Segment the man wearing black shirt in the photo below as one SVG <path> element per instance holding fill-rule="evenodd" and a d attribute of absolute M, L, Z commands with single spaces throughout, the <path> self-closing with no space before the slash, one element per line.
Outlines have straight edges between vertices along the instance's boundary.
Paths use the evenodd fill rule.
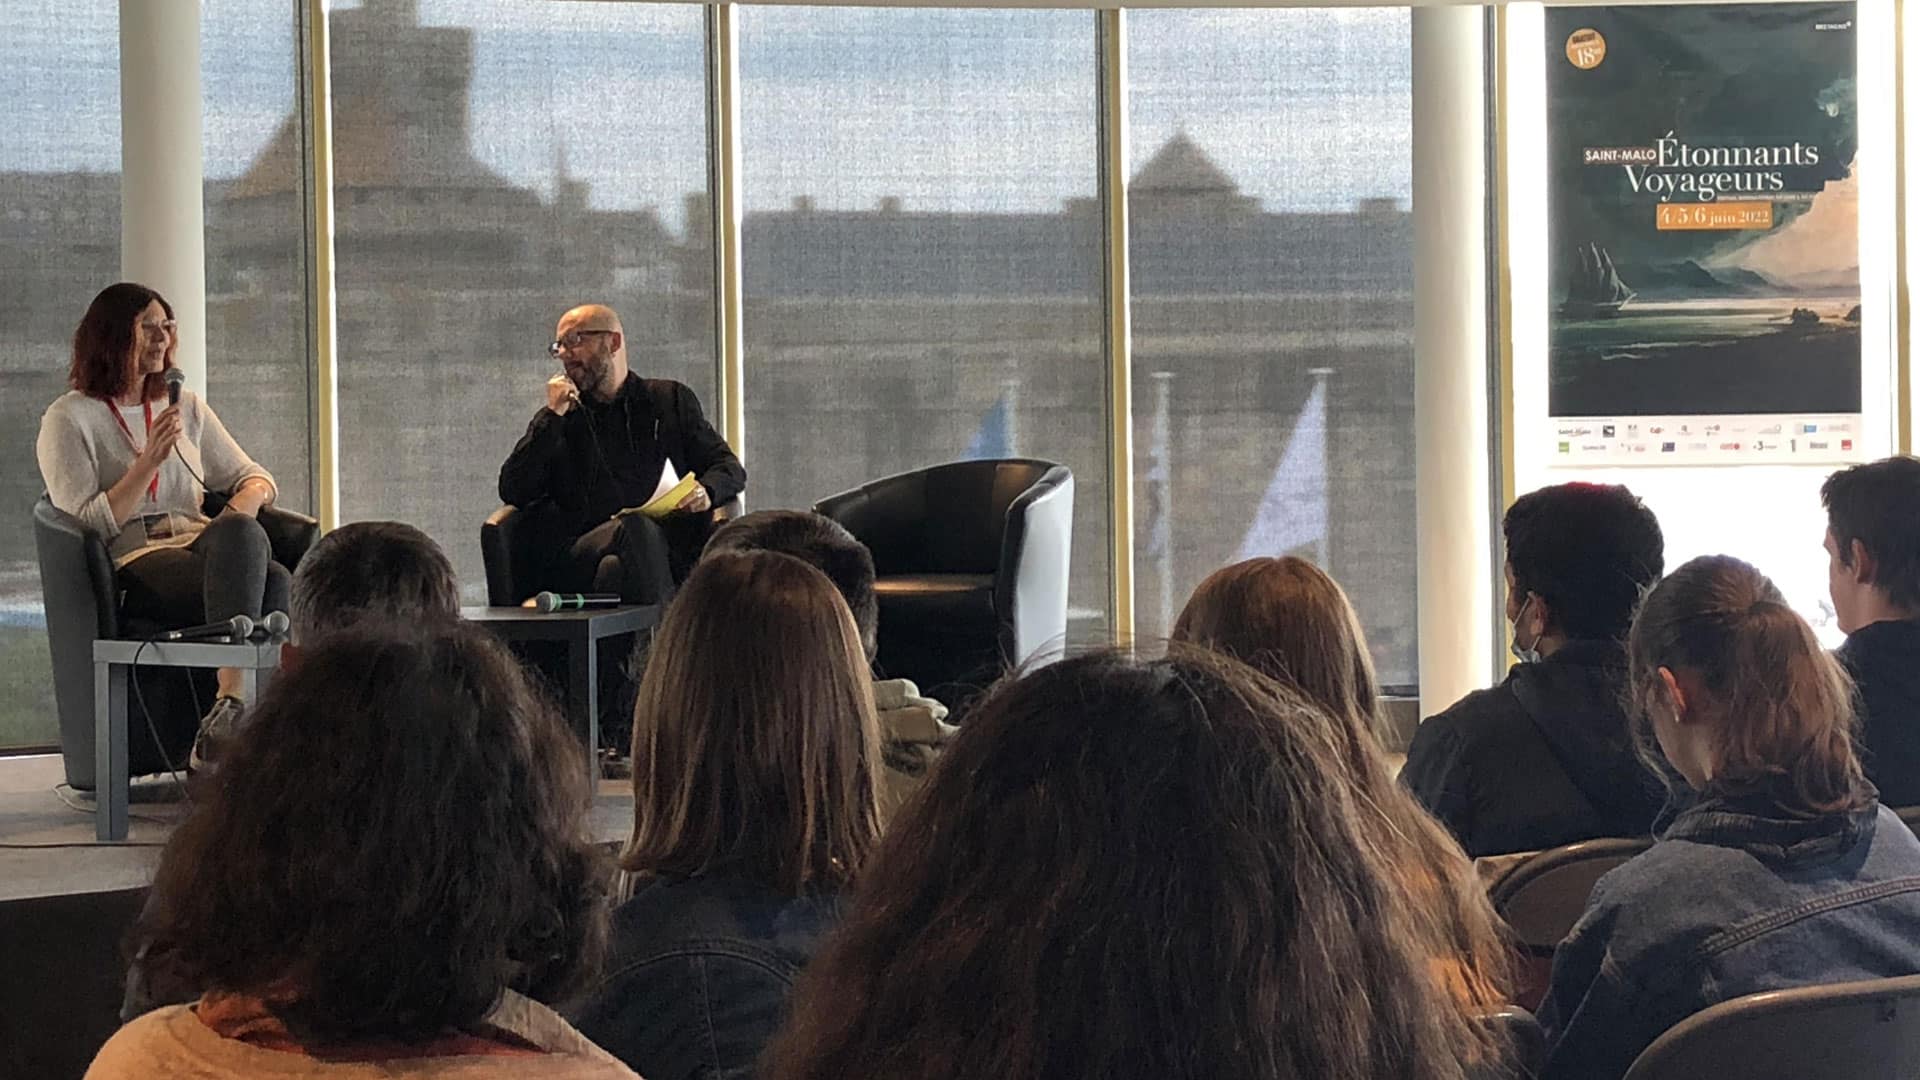
<path fill-rule="evenodd" d="M 617 315 L 604 305 L 588 304 L 570 310 L 560 319 L 550 351 L 565 369 L 547 382 L 546 401 L 501 468 L 498 491 L 503 502 L 523 508 L 544 504 L 554 554 L 544 584 L 560 590 L 618 593 L 628 603 L 656 603 L 665 600 L 693 563 L 712 525 L 709 511 L 742 493 L 746 474 L 738 458 L 704 416 L 695 393 L 680 382 L 642 378 L 629 372 L 623 328 Z M 700 482 L 667 518 L 657 521 L 637 513 L 614 517 L 621 510 L 649 503 L 669 462 L 677 474 L 692 473 Z"/>
<path fill-rule="evenodd" d="M 1902 455 L 1842 470 L 1827 478 L 1821 496 L 1829 516 L 1825 545 L 1829 563 L 1829 586 L 1838 625 L 1848 636 L 1836 654 L 1857 684 L 1859 712 L 1858 743 L 1867 777 L 1879 789 L 1881 804 L 1898 808 L 1920 805 L 1920 460 Z"/>

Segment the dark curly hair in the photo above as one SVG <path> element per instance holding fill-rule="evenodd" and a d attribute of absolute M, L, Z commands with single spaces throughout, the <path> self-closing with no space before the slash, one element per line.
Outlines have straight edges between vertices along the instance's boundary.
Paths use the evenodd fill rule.
<path fill-rule="evenodd" d="M 552 1002 L 583 986 L 605 945 L 608 868 L 586 832 L 590 790 L 583 752 L 549 703 L 537 696 L 506 649 L 479 630 L 449 619 L 425 627 L 364 624 L 325 639 L 265 691 L 219 769 L 198 787 L 193 809 L 163 850 L 151 900 L 132 939 L 162 982 L 261 997 L 301 1043 L 320 1046 L 390 1039 L 411 1043 L 478 1024 L 508 988 Z"/>
<path fill-rule="evenodd" d="M 93 300 L 74 333 L 69 378 L 71 388 L 93 397 L 112 399 L 126 392 L 134 370 L 130 361 L 135 322 L 150 304 L 158 301 L 169 319 L 175 318 L 173 308 L 159 292 L 138 283 L 122 282 L 105 287 Z M 164 371 L 147 375 L 142 394 L 146 401 L 165 396 Z M 168 350 L 165 367 L 172 368 L 177 340 Z"/>
<path fill-rule="evenodd" d="M 1369 838 L 1331 721 L 1302 699 L 1237 661 L 1178 646 L 1167 660 L 1146 662 L 1111 652 L 1062 661 L 998 685 L 980 705 L 876 853 L 842 928 L 804 972 L 792 998 L 794 1016 L 760 1062 L 769 1080 L 886 1076 L 894 1080 L 1074 1080 L 1137 1075 L 1173 1080 L 1461 1078 L 1478 1042 L 1472 1022 L 1426 968 L 1421 935 L 1385 852 Z"/>
<path fill-rule="evenodd" d="M 1507 511 L 1503 523 L 1507 559 L 1519 597 L 1533 592 L 1549 605 L 1554 626 L 1570 639 L 1623 639 L 1642 594 L 1659 580 L 1664 566 L 1664 539 L 1656 517 L 1627 487 L 1576 482 L 1549 486 L 1519 497 Z"/>

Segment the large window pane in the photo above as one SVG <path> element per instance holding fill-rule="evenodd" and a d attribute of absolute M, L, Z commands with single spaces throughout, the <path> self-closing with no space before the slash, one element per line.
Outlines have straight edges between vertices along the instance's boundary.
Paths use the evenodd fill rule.
<path fill-rule="evenodd" d="M 343 517 L 404 519 L 427 529 L 452 555 L 470 603 L 486 595 L 478 548 L 479 525 L 496 504 L 497 469 L 544 399 L 543 383 L 557 369 L 544 352 L 559 314 L 582 301 L 609 302 L 625 320 L 630 363 L 639 374 L 686 381 L 714 412 L 712 262 L 707 194 L 703 9 L 690 5 L 372 0 L 331 15 Z"/>
<path fill-rule="evenodd" d="M 297 3 L 250 0 L 203 0 L 201 18 L 207 297 L 207 384 L 209 401 L 242 446 L 276 476 L 281 506 L 312 512 L 305 224 L 307 197 L 300 147 Z"/>
<path fill-rule="evenodd" d="M 753 7 L 741 19 L 747 437 L 753 506 L 801 506 L 883 475 L 965 457 L 1034 456 L 1066 463 L 1077 479 L 1069 637 L 1105 638 L 1107 581 L 1105 388 L 1100 291 L 1102 221 L 1097 206 L 1096 21 L 1088 12 Z"/>
<path fill-rule="evenodd" d="M 71 336 L 93 293 L 118 278 L 120 241 L 118 6 L 114 0 L 12 0 L 0 6 L 0 190 L 0 395 L 0 459 L 9 462 L 0 479 L 0 632 L 0 746 L 54 743 L 58 738 L 41 596 L 29 509 L 43 490 L 34 447 L 42 412 L 65 388 Z"/>
<path fill-rule="evenodd" d="M 1136 450 L 1137 626 L 1143 635 L 1162 634 L 1198 581 L 1221 565 L 1255 555 L 1299 554 L 1320 564 L 1343 584 L 1362 616 L 1383 682 L 1404 685 L 1416 682 L 1413 431 L 1410 27 L 1407 9 L 1143 11 L 1129 13 L 1130 137 L 1134 161 L 1130 197 Z"/>

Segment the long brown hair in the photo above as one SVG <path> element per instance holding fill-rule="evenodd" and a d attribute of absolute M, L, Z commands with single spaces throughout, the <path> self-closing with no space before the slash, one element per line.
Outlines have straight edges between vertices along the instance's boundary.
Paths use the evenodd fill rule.
<path fill-rule="evenodd" d="M 633 734 L 634 826 L 620 865 L 637 873 L 687 877 L 718 870 L 745 876 L 787 894 L 846 885 L 864 864 L 879 835 L 878 791 L 879 737 L 863 646 L 846 605 L 824 574 L 794 557 L 766 552 L 720 553 L 705 556 L 677 594 L 656 636 L 638 694 Z"/>
<path fill-rule="evenodd" d="M 770 1080 L 884 1077 L 897 1080 L 1073 1080 L 1133 1075 L 1185 1080 L 1460 1078 L 1475 1041 L 1472 1021 L 1429 979 L 1408 899 L 1390 883 L 1387 855 L 1358 826 L 1358 798 L 1318 709 L 1243 664 L 1203 651 L 1176 648 L 1166 660 L 1143 661 L 1112 652 L 1069 659 L 999 683 L 978 706 L 925 786 L 890 829 L 842 927 L 795 987 L 792 1020 L 761 1061 Z"/>
<path fill-rule="evenodd" d="M 590 785 L 581 749 L 551 704 L 533 691 L 517 663 L 492 636 L 455 619 L 405 625 L 362 624 L 327 637 L 267 688 L 216 774 L 203 784 L 162 855 L 148 906 L 134 935 L 158 984 L 262 996 L 297 1038 L 309 1045 L 395 1040 L 413 1044 L 477 1024 L 509 987 L 552 1002 L 583 988 L 605 947 L 608 866 L 587 832 Z"/>
<path fill-rule="evenodd" d="M 1296 557 L 1251 559 L 1217 570 L 1199 585 L 1176 621 L 1172 639 L 1214 649 L 1244 661 L 1315 703 L 1331 718 L 1364 811 L 1362 824 L 1384 850 L 1400 852 L 1388 865 L 1414 896 L 1417 914 L 1426 924 L 1437 972 L 1468 1008 L 1487 1008 L 1506 1002 L 1511 985 L 1511 958 L 1484 889 L 1456 840 L 1392 779 L 1379 738 L 1378 683 L 1358 616 L 1340 585 L 1312 564 Z"/>
<path fill-rule="evenodd" d="M 1855 712 L 1852 681 L 1770 580 L 1755 567 L 1729 556 L 1704 556 L 1684 564 L 1653 589 L 1641 607 L 1628 638 L 1629 674 L 1642 753 L 1658 758 L 1650 720 L 1664 693 L 1660 668 L 1696 674 L 1708 697 L 1700 711 L 1711 732 L 1712 788 L 1734 790 L 1764 785 L 1790 809 L 1807 815 L 1855 810 L 1868 805 L 1873 796 L 1854 747 Z"/>
<path fill-rule="evenodd" d="M 93 397 L 112 400 L 127 392 L 135 371 L 131 363 L 136 321 L 150 304 L 158 301 L 170 321 L 176 316 L 168 301 L 159 292 L 138 283 L 122 282 L 108 286 L 95 296 L 74 334 L 68 383 L 72 388 Z M 145 375 L 142 399 L 152 401 L 165 395 L 164 369 L 173 367 L 178 344 L 177 338 L 170 344 L 162 371 Z"/>

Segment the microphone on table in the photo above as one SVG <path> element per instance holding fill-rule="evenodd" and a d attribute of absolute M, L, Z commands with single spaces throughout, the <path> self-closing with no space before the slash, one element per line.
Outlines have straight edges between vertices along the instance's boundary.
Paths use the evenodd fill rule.
<path fill-rule="evenodd" d="M 267 613 L 256 623 L 250 636 L 251 639 L 268 641 L 283 640 L 287 637 L 290 627 L 290 619 L 286 612 L 277 610 Z"/>
<path fill-rule="evenodd" d="M 177 367 L 171 367 L 166 370 L 163 376 L 166 387 L 169 406 L 177 406 L 180 400 L 183 387 L 186 377 L 185 371 Z"/>
<path fill-rule="evenodd" d="M 222 621 L 168 631 L 157 636 L 154 640 L 167 642 L 188 641 L 200 641 L 224 638 L 231 638 L 237 641 L 246 639 L 254 630 L 255 622 L 243 613 Z"/>
<path fill-rule="evenodd" d="M 622 603 L 618 594 L 594 593 L 583 594 L 575 593 L 558 593 L 541 591 L 522 605 L 543 613 L 591 608 L 614 607 Z"/>

